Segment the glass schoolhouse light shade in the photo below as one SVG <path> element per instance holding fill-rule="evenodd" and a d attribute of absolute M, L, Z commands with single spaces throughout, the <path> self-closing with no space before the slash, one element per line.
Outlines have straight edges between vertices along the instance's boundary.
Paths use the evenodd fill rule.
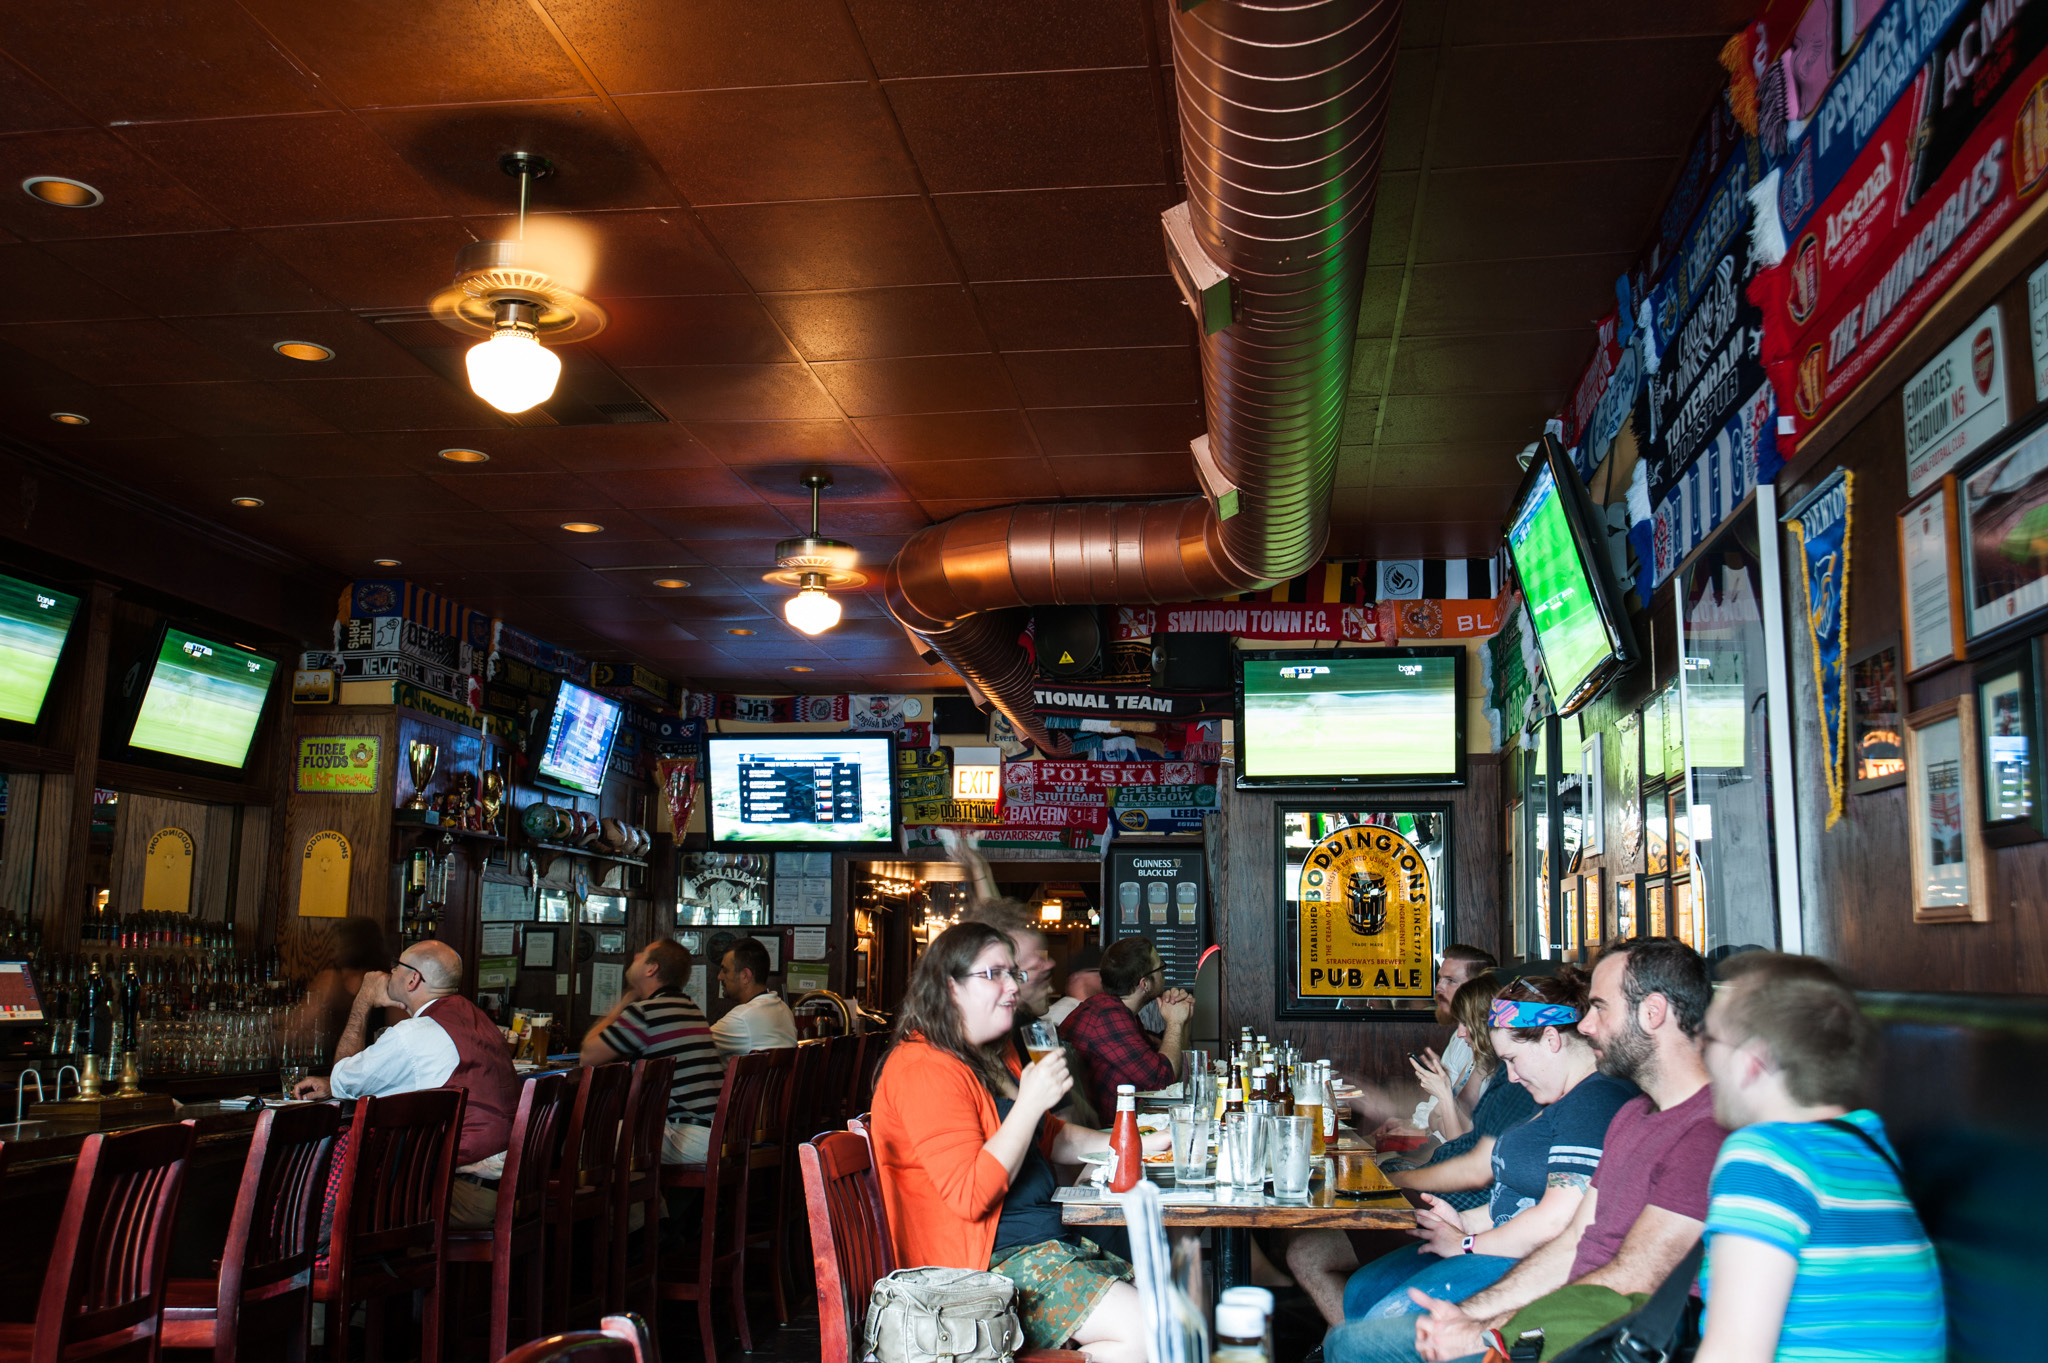
<path fill-rule="evenodd" d="M 807 582 L 795 596 L 787 600 L 784 607 L 785 618 L 792 627 L 807 635 L 817 635 L 835 626 L 841 620 L 842 608 L 839 602 L 814 582 Z"/>
<path fill-rule="evenodd" d="M 533 329 L 515 324 L 501 322 L 490 337 L 468 350 L 466 361 L 471 387 L 477 395 L 502 413 L 517 414 L 547 400 L 554 392 L 562 369 L 560 358 L 540 343 Z"/>

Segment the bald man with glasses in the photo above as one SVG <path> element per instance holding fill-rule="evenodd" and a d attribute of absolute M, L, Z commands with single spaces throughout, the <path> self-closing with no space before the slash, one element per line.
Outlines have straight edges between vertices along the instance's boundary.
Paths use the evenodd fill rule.
<path fill-rule="evenodd" d="M 390 973 L 370 972 L 363 977 L 329 1077 L 308 1077 L 294 1087 L 294 1097 L 309 1100 L 392 1095 L 442 1087 L 462 1088 L 467 1095 L 450 1200 L 449 1226 L 464 1229 L 486 1228 L 492 1223 L 519 1085 L 502 1032 L 488 1014 L 458 993 L 463 968 L 459 955 L 441 942 L 429 941 L 408 946 Z M 394 1006 L 408 1014 L 369 1045 L 365 1040 L 372 1010 Z M 330 1178 L 322 1238 L 331 1213 L 335 1185 Z M 342 1146 L 337 1145 L 333 1168 L 340 1169 Z"/>

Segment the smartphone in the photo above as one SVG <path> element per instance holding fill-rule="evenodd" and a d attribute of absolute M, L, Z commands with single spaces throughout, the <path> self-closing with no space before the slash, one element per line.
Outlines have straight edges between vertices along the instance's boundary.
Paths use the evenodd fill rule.
<path fill-rule="evenodd" d="M 1419 1065 L 1421 1063 L 1418 1054 L 1410 1052 L 1412 1053 L 1408 1053 L 1408 1058 L 1411 1062 L 1411 1063 Z"/>

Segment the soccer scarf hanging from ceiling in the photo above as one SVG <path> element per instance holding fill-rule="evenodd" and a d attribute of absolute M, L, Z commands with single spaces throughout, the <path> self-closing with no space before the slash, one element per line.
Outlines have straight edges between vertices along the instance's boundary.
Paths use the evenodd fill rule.
<path fill-rule="evenodd" d="M 1410 559 L 1406 560 L 1331 560 L 1270 589 L 1207 602 L 1117 607 L 1116 638 L 1130 640 L 1159 634 L 1220 632 L 1251 639 L 1390 643 L 1399 638 L 1460 638 L 1489 636 L 1498 628 L 1501 575 L 1494 559 Z"/>

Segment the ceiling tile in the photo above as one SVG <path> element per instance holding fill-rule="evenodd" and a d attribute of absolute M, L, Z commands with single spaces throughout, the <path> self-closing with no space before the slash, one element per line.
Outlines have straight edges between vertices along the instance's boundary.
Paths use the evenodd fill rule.
<path fill-rule="evenodd" d="M 88 128 L 90 120 L 58 98 L 45 86 L 13 61 L 0 56 L 0 133 L 10 133 Z"/>
<path fill-rule="evenodd" d="M 611 580 L 644 594 L 668 594 L 667 590 L 654 588 L 651 579 L 679 572 L 686 577 L 698 570 L 701 560 L 671 540 L 617 541 L 601 540 L 566 546 L 563 551 L 569 557 L 589 568 L 606 573 Z"/>
<path fill-rule="evenodd" d="M 813 366 L 821 382 L 848 415 L 856 417 L 931 412 L 975 411 L 1018 406 L 1016 393 L 1001 362 L 992 354 L 980 354 L 821 363 Z"/>
<path fill-rule="evenodd" d="M 583 520 L 593 521 L 603 526 L 600 535 L 622 540 L 642 540 L 662 537 L 664 532 L 647 519 L 601 502 L 586 501 L 581 504 L 534 510 L 507 509 L 500 513 L 506 525 L 530 535 L 546 545 L 568 552 L 568 547 L 583 542 L 587 535 L 560 529 L 562 523 Z"/>
<path fill-rule="evenodd" d="M 744 205 L 706 209 L 700 214 L 708 230 L 757 290 L 772 292 L 958 282 L 958 273 L 921 197 Z"/>
<path fill-rule="evenodd" d="M 1451 486 L 1375 488 L 1373 498 L 1374 520 L 1394 524 L 1406 522 L 1427 523 L 1467 520 L 1489 520 L 1494 526 L 1496 540 L 1516 485 L 1509 483 L 1491 486 Z"/>
<path fill-rule="evenodd" d="M 752 506 L 760 501 L 756 493 L 738 476 L 724 469 L 697 468 L 686 470 L 654 470 L 593 475 L 582 480 L 624 506 L 640 510 L 663 508 L 689 508 L 720 505 Z"/>
<path fill-rule="evenodd" d="M 1452 9 L 1443 40 L 1455 44 L 1546 44 L 1565 40 L 1694 35 L 1724 38 L 1757 16 L 1755 0 L 1710 0 L 1679 6 L 1642 5 L 1632 0 L 1586 0 L 1561 13 L 1538 15 L 1516 0 L 1464 0 Z"/>
<path fill-rule="evenodd" d="M 1407 394 L 1424 393 L 1534 392 L 1548 395 L 1559 405 L 1592 354 L 1595 338 L 1588 329 L 1455 337 L 1409 337 L 1398 348 L 1390 392 Z"/>
<path fill-rule="evenodd" d="M 1149 276 L 975 283 L 972 287 L 997 347 L 1006 351 L 1091 347 L 1185 345 L 1194 341 L 1193 321 L 1172 279 L 1165 275 Z"/>
<path fill-rule="evenodd" d="M 129 387 L 121 390 L 121 399 L 191 434 L 222 437 L 274 435 L 327 432 L 336 428 L 280 391 L 279 386 L 254 382 L 238 383 L 187 383 Z"/>
<path fill-rule="evenodd" d="M 1480 488 L 1518 485 L 1523 473 L 1515 458 L 1516 451 L 1504 442 L 1487 441 L 1471 443 L 1406 445 L 1383 443 L 1373 449 L 1371 467 L 1372 486 L 1379 488 L 1458 485 Z"/>
<path fill-rule="evenodd" d="M 205 453 L 200 462 L 224 472 L 260 471 L 301 478 L 387 477 L 422 472 L 386 444 L 384 438 L 332 433 L 218 438 L 202 442 Z"/>
<path fill-rule="evenodd" d="M 855 423 L 880 456 L 895 469 L 915 462 L 972 458 L 1036 457 L 1040 452 L 1022 412 L 1011 410 L 865 418 Z"/>
<path fill-rule="evenodd" d="M 901 489 L 888 467 L 876 462 L 827 462 L 806 460 L 740 465 L 732 472 L 764 500 L 779 507 L 784 514 L 800 520 L 808 518 L 811 493 L 802 480 L 810 474 L 822 474 L 832 480 L 821 495 L 821 513 L 831 516 L 841 507 L 871 504 L 881 499 L 901 496 Z"/>
<path fill-rule="evenodd" d="M 1654 221 L 1674 165 L 1672 157 L 1643 160 L 1611 160 L 1561 165 L 1489 167 L 1482 170 L 1436 172 L 1430 179 L 1426 204 L 1416 228 L 1416 260 L 1425 263 L 1631 251 L 1641 244 Z"/>
<path fill-rule="evenodd" d="M 1206 429 L 1202 408 L 1199 403 L 1152 406 L 1111 406 L 1032 410 L 1028 415 L 1049 456 L 1185 451 L 1192 440 Z"/>
<path fill-rule="evenodd" d="M 859 501 L 839 499 L 840 489 L 834 488 L 821 508 L 821 529 L 826 536 L 837 538 L 906 535 L 922 529 L 930 523 L 930 518 L 904 500 Z M 892 475 L 888 481 L 889 495 L 898 498 L 903 496 L 899 480 Z M 863 554 L 862 561 L 875 566 L 885 561 Z"/>
<path fill-rule="evenodd" d="M 687 429 L 714 455 L 729 464 L 744 465 L 790 461 L 827 462 L 868 459 L 868 455 L 853 427 L 842 419 L 831 420 L 730 422 L 692 421 Z"/>
<path fill-rule="evenodd" d="M 603 427 L 601 439 L 593 439 L 593 428 L 533 428 L 516 433 L 524 450 L 545 455 L 557 466 L 571 473 L 586 473 L 712 466 L 714 457 L 683 426 L 670 422 Z M 492 436 L 494 452 L 514 432 Z"/>
<path fill-rule="evenodd" d="M 1402 51 L 1395 64 L 1382 150 L 1382 171 L 1404 172 L 1417 170 L 1423 163 L 1435 86 L 1442 54 L 1431 50 Z"/>
<path fill-rule="evenodd" d="M 278 384 L 279 389 L 307 408 L 325 417 L 334 427 L 347 431 L 396 431 L 403 430 L 466 432 L 497 425 L 495 414 L 475 396 L 436 375 L 414 377 L 310 379 Z"/>
<path fill-rule="evenodd" d="M 46 250 L 163 317 L 224 313 L 313 311 L 330 307 L 329 302 L 245 233 L 220 231 L 51 242 Z"/>
<path fill-rule="evenodd" d="M 676 421 L 781 420 L 838 416 L 830 397 L 803 365 L 779 365 L 708 365 L 634 368 L 621 371 L 628 380 Z"/>
<path fill-rule="evenodd" d="M 1514 449 L 1542 434 L 1543 423 L 1557 412 L 1557 402 L 1540 394 L 1500 394 L 1468 393 L 1455 396 L 1429 395 L 1392 396 L 1386 400 L 1381 439 L 1394 444 L 1433 442 L 1458 443 L 1496 438 Z"/>
<path fill-rule="evenodd" d="M 1027 407 L 1045 407 L 1199 402 L 1202 394 L 1199 364 L 1193 349 L 1184 345 L 1141 349 L 1090 349 L 1008 352 L 1003 358 Z"/>
<path fill-rule="evenodd" d="M 751 0 L 743 6 L 704 0 L 549 0 L 548 11 L 606 88 L 614 94 L 859 80 L 867 73 L 859 45 L 837 0 Z"/>
<path fill-rule="evenodd" d="M 423 308 L 427 300 L 453 277 L 456 254 L 475 238 L 451 217 L 409 221 L 345 224 L 264 230 L 253 234 L 255 240 L 341 306 L 360 309 Z"/>
<path fill-rule="evenodd" d="M 1160 453 L 1057 457 L 1048 460 L 1060 493 L 1069 498 L 1124 497 L 1161 497 L 1193 494 L 1200 491 L 1191 456 L 1184 452 L 1164 452 Z"/>
<path fill-rule="evenodd" d="M 128 130 L 139 146 L 224 216 L 245 227 L 427 217 L 446 212 L 446 205 L 390 148 L 349 114 L 329 114 L 145 125 Z"/>
<path fill-rule="evenodd" d="M 1453 334 L 1477 332 L 1532 331 L 1592 325 L 1614 306 L 1613 281 L 1632 264 L 1633 253 L 1552 258 L 1536 263 L 1528 261 L 1478 262 L 1454 265 L 1416 267 L 1406 305 L 1403 326 L 1406 334 Z M 1361 315 L 1361 335 L 1366 324 Z"/>
<path fill-rule="evenodd" d="M 300 70 L 233 0 L 158 0 L 146 5 L 67 7 L 61 23 L 37 22 L 18 7 L 6 23 L 8 51 L 101 124 L 114 125 L 151 121 L 298 112 L 328 107 L 310 74 Z"/>
<path fill-rule="evenodd" d="M 136 304 L 91 280 L 45 250 L 28 244 L 0 245 L 0 278 L 7 281 L 6 291 L 0 294 L 0 323 L 71 321 L 141 316 L 142 310 Z"/>
<path fill-rule="evenodd" d="M 502 170 L 499 158 L 514 151 L 545 156 L 553 172 L 529 184 L 529 213 L 673 206 L 679 200 L 628 124 L 594 97 L 585 99 L 500 105 L 373 111 L 362 116 L 455 211 L 464 215 L 497 215 L 517 210 L 518 179 Z"/>
<path fill-rule="evenodd" d="M 826 85 L 782 86 L 630 96 L 618 102 L 651 151 L 693 204 L 704 205 L 915 194 L 918 182 L 883 103 L 864 82 Z"/>
<path fill-rule="evenodd" d="M 1369 231 L 1368 264 L 1374 266 L 1399 266 L 1406 262 L 1414 229 L 1414 207 L 1420 177 L 1413 172 L 1388 174 L 1381 176 Z"/>
<path fill-rule="evenodd" d="M 361 0 L 339 7 L 306 6 L 294 0 L 244 0 L 243 6 L 347 104 L 356 107 L 563 98 L 591 93 L 533 9 L 518 0 L 477 0 L 461 5 L 422 5 L 406 0 Z"/>
<path fill-rule="evenodd" d="M 1365 272 L 1356 334 L 1361 337 L 1391 336 L 1403 301 L 1403 269 L 1399 267 L 1368 267 Z"/>
<path fill-rule="evenodd" d="M 686 509 L 654 509 L 647 512 L 648 521 L 661 527 L 662 533 L 684 542 L 709 562 L 728 557 L 724 544 L 734 541 L 751 542 L 760 546 L 761 572 L 773 567 L 770 551 L 775 541 L 790 536 L 801 528 L 797 522 L 773 507 L 758 503 L 694 507 Z"/>
<path fill-rule="evenodd" d="M 1134 185 L 1165 181 L 1167 171 L 1153 75 L 1143 68 L 1112 71 L 1055 71 L 1022 75 L 891 82 L 885 89 L 924 179 L 933 193 L 1028 189 L 1085 185 Z"/>
<path fill-rule="evenodd" d="M 29 241 L 169 232 L 204 231 L 222 227 L 222 220 L 177 182 L 104 132 L 91 130 L 32 133 L 0 139 L 0 185 L 8 188 L 0 197 L 0 226 Z M 61 176 L 91 185 L 106 197 L 97 207 L 77 209 L 48 205 L 18 190 L 21 180 L 40 175 Z"/>
<path fill-rule="evenodd" d="M 1136 5 L 1106 5 L 1097 0 L 1043 0 L 1039 3 L 933 5 L 927 0 L 851 0 L 850 8 L 880 74 L 885 78 L 1010 71 L 1044 71 L 1076 68 L 1143 65 L 1147 58 L 1143 19 Z"/>
<path fill-rule="evenodd" d="M 998 194 L 946 195 L 936 200 L 940 216 L 971 280 L 1034 279 L 1158 273 L 1165 265 L 1160 215 L 1179 196 L 1162 185 L 1112 188 L 1068 189 Z"/>
<path fill-rule="evenodd" d="M 512 473 L 480 472 L 431 475 L 424 480 L 472 507 L 484 510 L 539 510 L 572 505 L 588 506 L 602 489 L 595 486 L 594 480 L 562 473 Z"/>
<path fill-rule="evenodd" d="M 101 440 L 167 438 L 183 434 L 162 420 L 132 403 L 126 394 L 117 397 L 109 390 L 99 389 L 46 362 L 0 341 L 0 427 L 19 437 L 60 449 Z M 92 424 L 85 427 L 62 426 L 48 419 L 53 410 L 86 415 Z"/>
<path fill-rule="evenodd" d="M 717 295 L 621 299 L 610 307 L 611 324 L 588 344 L 616 366 L 676 365 L 734 363 L 764 364 L 793 363 L 799 360 L 755 296 Z"/>
<path fill-rule="evenodd" d="M 582 213 L 562 219 L 588 240 L 591 263 L 589 293 L 601 300 L 643 296 L 741 293 L 749 287 L 685 209 Z M 479 236 L 508 236 L 509 220 L 480 220 L 473 226 Z"/>
<path fill-rule="evenodd" d="M 867 359 L 986 351 L 989 347 L 970 292 L 960 285 L 934 286 L 765 295 L 762 299 L 807 360 Z"/>
<path fill-rule="evenodd" d="M 253 377 L 250 366 L 234 364 L 207 345 L 154 318 L 32 324 L 5 328 L 4 340 L 88 382 L 103 385 L 150 384 L 213 381 Z"/>
<path fill-rule="evenodd" d="M 198 340 L 252 376 L 278 380 L 424 376 L 429 372 L 418 360 L 350 312 L 330 311 L 184 318 L 173 323 L 175 329 Z M 287 358 L 273 349 L 275 343 L 290 340 L 312 342 L 332 350 L 332 359 L 310 362 Z"/>

